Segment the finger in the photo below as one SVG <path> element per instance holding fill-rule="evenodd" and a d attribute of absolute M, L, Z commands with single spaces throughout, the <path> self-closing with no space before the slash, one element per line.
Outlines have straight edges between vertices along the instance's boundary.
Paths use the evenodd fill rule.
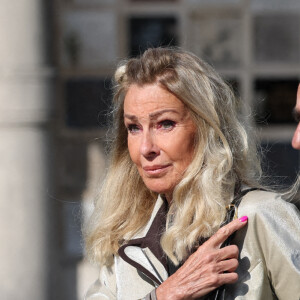
<path fill-rule="evenodd" d="M 206 283 L 203 285 L 207 287 L 207 290 L 212 290 L 221 286 L 225 284 L 231 284 L 237 281 L 238 279 L 238 274 L 234 272 L 229 272 L 231 273 L 224 273 L 216 274 L 209 276 L 208 275 L 205 279 Z M 206 293 L 204 295 L 208 293 L 206 291 Z"/>
<path fill-rule="evenodd" d="M 219 274 L 220 273 L 229 272 L 233 272 L 237 269 L 238 265 L 238 260 L 234 258 L 232 259 L 224 260 L 219 262 L 218 265 Z"/>
<path fill-rule="evenodd" d="M 235 220 L 224 226 L 219 229 L 206 243 L 213 247 L 220 247 L 225 240 L 232 234 L 236 231 L 240 229 L 246 225 L 247 223 L 248 218 L 245 216 Z"/>
<path fill-rule="evenodd" d="M 233 259 L 237 260 L 239 253 L 238 247 L 235 245 L 231 245 L 220 249 L 212 249 L 206 250 L 208 249 L 202 246 L 193 254 L 188 259 L 183 266 L 188 268 L 190 270 L 194 271 L 204 267 L 208 270 L 218 273 L 220 271 L 218 266 L 220 262 Z M 221 270 L 222 273 L 225 270 Z M 222 266 L 222 264 L 219 265 Z"/>
<path fill-rule="evenodd" d="M 238 274 L 234 272 L 229 272 L 231 273 L 223 273 L 219 275 L 219 286 L 223 285 L 224 284 L 230 284 L 235 283 L 238 279 Z"/>
<path fill-rule="evenodd" d="M 223 248 L 219 249 L 218 250 L 218 261 L 221 261 L 233 258 L 237 259 L 239 254 L 239 250 L 237 246 L 235 245 L 230 245 Z"/>

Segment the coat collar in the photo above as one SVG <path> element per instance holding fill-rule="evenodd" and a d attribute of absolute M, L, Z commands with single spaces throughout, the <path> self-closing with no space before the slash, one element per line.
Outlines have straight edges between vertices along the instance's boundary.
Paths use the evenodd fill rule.
<path fill-rule="evenodd" d="M 140 232 L 133 238 L 119 248 L 118 252 L 120 257 L 129 264 L 136 268 L 158 285 L 162 283 L 163 279 L 158 269 L 164 269 L 166 274 L 168 269 L 167 264 L 167 258 L 162 249 L 160 243 L 161 236 L 165 230 L 166 224 L 166 217 L 168 209 L 168 202 L 159 196 L 156 203 L 149 221 L 141 232 Z"/>

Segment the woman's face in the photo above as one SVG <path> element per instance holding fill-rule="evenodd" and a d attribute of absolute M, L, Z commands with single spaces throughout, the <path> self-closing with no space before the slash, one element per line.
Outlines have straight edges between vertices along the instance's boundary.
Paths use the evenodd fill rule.
<path fill-rule="evenodd" d="M 193 159 L 195 140 L 196 127 L 191 118 L 189 111 L 179 99 L 174 95 L 161 87 L 157 84 L 150 84 L 141 86 L 133 85 L 130 86 L 124 101 L 124 122 L 128 132 L 128 147 L 131 158 L 138 168 L 139 173 L 147 187 L 154 192 L 165 194 L 169 202 L 171 201 L 174 188 L 182 178 L 185 171 Z"/>

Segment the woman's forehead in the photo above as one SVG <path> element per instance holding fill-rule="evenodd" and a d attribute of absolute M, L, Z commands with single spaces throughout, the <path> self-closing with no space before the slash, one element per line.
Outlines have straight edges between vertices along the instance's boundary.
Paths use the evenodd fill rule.
<path fill-rule="evenodd" d="M 173 94 L 161 87 L 157 84 L 142 85 L 144 86 L 132 85 L 130 86 L 126 94 L 124 102 L 124 113 L 137 112 L 141 113 L 145 112 L 149 113 L 153 112 L 160 110 L 185 110 L 185 106 L 182 101 Z"/>

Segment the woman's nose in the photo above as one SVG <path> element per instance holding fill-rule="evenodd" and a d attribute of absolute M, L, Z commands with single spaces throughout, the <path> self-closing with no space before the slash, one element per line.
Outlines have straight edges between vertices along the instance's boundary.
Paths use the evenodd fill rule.
<path fill-rule="evenodd" d="M 150 159 L 154 159 L 159 153 L 159 148 L 155 140 L 155 138 L 150 131 L 146 131 L 148 132 L 144 132 L 141 143 L 140 148 L 140 152 L 145 158 Z"/>
<path fill-rule="evenodd" d="M 300 150 L 300 122 L 299 122 L 297 127 L 294 133 L 294 135 L 292 141 L 292 145 L 294 149 Z"/>

